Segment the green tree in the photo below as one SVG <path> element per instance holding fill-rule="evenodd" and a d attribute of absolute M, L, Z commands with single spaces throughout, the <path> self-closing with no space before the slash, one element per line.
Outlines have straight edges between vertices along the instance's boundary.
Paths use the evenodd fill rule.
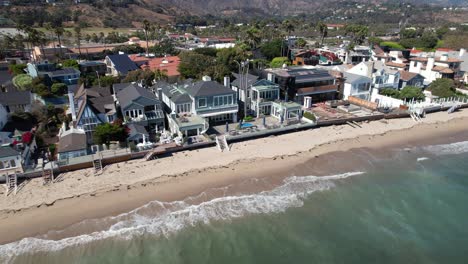
<path fill-rule="evenodd" d="M 154 79 L 159 81 L 160 80 L 166 80 L 168 79 L 167 70 L 165 69 L 163 70 L 157 69 L 154 74 Z"/>
<path fill-rule="evenodd" d="M 456 92 L 454 81 L 450 79 L 442 78 L 438 79 L 437 79 L 431 83 L 427 89 L 429 91 L 431 91 L 432 95 L 437 96 L 441 98 L 445 98 L 455 96 L 455 90 Z"/>
<path fill-rule="evenodd" d="M 281 56 L 281 50 L 282 42 L 280 39 L 276 39 L 268 42 L 263 43 L 260 49 L 260 50 L 265 57 L 269 60 L 272 60 L 273 58 Z"/>
<path fill-rule="evenodd" d="M 149 70 L 135 70 L 129 72 L 123 81 L 124 83 L 129 82 L 139 82 L 141 81 L 144 86 L 147 87 L 151 86 L 153 82 L 155 77 L 155 73 Z"/>
<path fill-rule="evenodd" d="M 273 59 L 270 64 L 270 67 L 275 68 L 281 68 L 284 64 L 289 65 L 290 65 L 290 62 L 287 57 L 277 57 Z"/>
<path fill-rule="evenodd" d="M 320 33 L 321 38 L 320 45 L 323 46 L 323 43 L 325 38 L 328 34 L 328 28 L 326 24 L 321 21 L 317 23 L 316 27 L 317 29 Z"/>
<path fill-rule="evenodd" d="M 96 144 L 105 144 L 109 146 L 111 141 L 115 141 L 124 142 L 128 136 L 128 132 L 126 128 L 127 127 L 122 126 L 121 122 L 116 122 L 112 123 L 106 123 L 98 125 L 95 129 L 94 135 L 94 139 Z"/>
<path fill-rule="evenodd" d="M 27 66 L 26 64 L 10 64 L 9 66 L 9 70 L 11 74 L 15 75 L 24 74 Z"/>
<path fill-rule="evenodd" d="M 143 19 L 143 28 L 145 36 L 146 44 L 146 54 L 149 54 L 149 50 L 148 37 L 149 32 L 151 28 L 150 22 L 149 21 L 145 19 L 144 21 Z"/>
<path fill-rule="evenodd" d="M 425 98 L 424 93 L 423 93 L 421 88 L 412 86 L 405 86 L 400 92 L 399 97 L 400 99 L 405 100 L 413 100 L 411 99 L 418 100 L 422 100 Z"/>
<path fill-rule="evenodd" d="M 12 81 L 15 87 L 22 91 L 30 90 L 32 86 L 32 77 L 26 74 L 19 74 L 14 77 Z"/>
<path fill-rule="evenodd" d="M 307 42 L 302 38 L 298 38 L 296 41 L 296 46 L 300 48 L 304 48 L 306 46 Z"/>
<path fill-rule="evenodd" d="M 94 85 L 96 86 L 100 84 L 101 87 L 109 87 L 113 85 L 115 83 L 119 83 L 118 79 L 116 77 L 110 76 L 101 76 L 101 77 L 94 79 L 93 84 Z"/>
<path fill-rule="evenodd" d="M 352 40 L 352 44 L 356 44 L 361 45 L 364 41 L 366 38 L 368 34 L 368 27 L 363 25 L 354 24 L 350 24 L 345 27 L 345 32 L 346 34 L 351 36 Z"/>
<path fill-rule="evenodd" d="M 66 84 L 62 83 L 53 83 L 51 87 L 51 93 L 56 96 L 63 96 L 64 93 L 66 93 L 68 88 Z"/>
<path fill-rule="evenodd" d="M 382 95 L 388 96 L 394 98 L 399 98 L 400 92 L 398 90 L 390 88 L 386 88 L 382 89 L 378 92 Z"/>
<path fill-rule="evenodd" d="M 75 28 L 74 26 L 74 31 L 76 44 L 78 48 L 79 53 L 79 57 L 80 59 L 82 55 L 81 54 L 81 42 L 82 36 L 81 31 L 81 27 L 77 26 Z"/>
<path fill-rule="evenodd" d="M 252 50 L 256 49 L 258 45 L 259 45 L 261 41 L 261 37 L 260 30 L 254 27 L 250 27 L 245 33 L 245 38 L 244 40 L 245 42 L 250 48 Z"/>
<path fill-rule="evenodd" d="M 79 64 L 77 60 L 71 59 L 67 59 L 69 60 L 65 60 L 61 62 L 62 66 L 66 68 L 72 68 L 79 69 Z"/>
<path fill-rule="evenodd" d="M 178 67 L 178 69 L 182 77 L 186 78 L 190 78 L 201 79 L 206 69 L 210 67 L 215 64 L 215 57 L 200 54 L 196 52 L 184 51 L 179 56 L 181 61 Z"/>
<path fill-rule="evenodd" d="M 48 88 L 45 84 L 41 83 L 34 85 L 33 84 L 32 91 L 42 97 L 47 97 L 51 96 L 51 94 Z"/>

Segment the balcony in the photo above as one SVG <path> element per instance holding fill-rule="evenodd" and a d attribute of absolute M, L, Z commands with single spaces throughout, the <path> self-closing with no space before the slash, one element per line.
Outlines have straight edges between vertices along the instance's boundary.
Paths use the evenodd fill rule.
<path fill-rule="evenodd" d="M 380 84 L 374 84 L 374 87 L 378 89 L 389 88 L 396 88 L 398 87 L 398 83 L 384 83 Z"/>
<path fill-rule="evenodd" d="M 150 111 L 145 111 L 143 115 L 138 115 L 140 116 L 134 117 L 126 116 L 125 119 L 126 122 L 139 122 L 155 120 L 162 119 L 164 118 L 164 113 L 160 110 L 152 110 Z"/>

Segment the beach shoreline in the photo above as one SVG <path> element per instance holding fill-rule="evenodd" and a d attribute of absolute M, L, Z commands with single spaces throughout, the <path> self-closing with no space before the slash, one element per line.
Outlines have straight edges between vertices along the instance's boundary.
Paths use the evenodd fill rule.
<path fill-rule="evenodd" d="M 345 155 L 347 151 L 360 148 L 367 148 L 375 150 L 394 147 L 403 148 L 420 145 L 449 143 L 468 139 L 468 110 L 464 109 L 452 115 L 442 112 L 429 115 L 422 123 L 416 123 L 410 119 L 399 119 L 364 123 L 362 128 L 352 128 L 348 126 L 336 126 L 310 130 L 273 137 L 264 138 L 234 144 L 230 153 L 221 153 L 214 148 L 176 153 L 173 157 L 152 161 L 137 160 L 129 162 L 110 165 L 101 176 L 93 176 L 91 169 L 66 173 L 62 182 L 45 186 L 40 185 L 41 178 L 30 181 L 16 196 L 9 196 L 0 203 L 0 245 L 24 238 L 46 233 L 50 230 L 59 230 L 86 219 L 106 217 L 126 212 L 155 200 L 164 201 L 174 201 L 198 194 L 208 189 L 238 183 L 251 178 L 274 177 L 278 175 L 303 176 L 305 172 L 295 169 L 314 158 L 316 163 L 324 165 L 314 167 L 314 175 L 318 176 L 343 172 L 353 167 L 351 162 L 336 167 L 334 172 L 326 162 L 328 156 L 338 152 Z M 321 134 L 323 138 L 314 138 Z"/>

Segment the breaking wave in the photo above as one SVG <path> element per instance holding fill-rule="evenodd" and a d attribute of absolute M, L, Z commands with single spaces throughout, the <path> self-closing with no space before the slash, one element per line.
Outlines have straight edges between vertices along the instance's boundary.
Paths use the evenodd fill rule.
<path fill-rule="evenodd" d="M 154 201 L 129 212 L 117 216 L 83 221 L 83 225 L 99 225 L 99 222 L 109 222 L 110 227 L 89 233 L 65 238 L 58 240 L 47 239 L 47 235 L 41 238 L 25 238 L 19 241 L 0 246 L 0 262 L 7 263 L 11 261 L 17 256 L 28 253 L 58 251 L 72 246 L 83 245 L 91 242 L 109 239 L 131 239 L 146 234 L 168 236 L 186 227 L 201 224 L 206 224 L 218 220 L 229 220 L 252 214 L 264 214 L 284 212 L 287 208 L 303 206 L 303 199 L 313 192 L 327 190 L 335 186 L 334 181 L 362 174 L 364 172 L 350 172 L 347 173 L 329 176 L 311 176 L 299 177 L 295 176 L 285 179 L 281 185 L 271 190 L 254 194 L 234 196 L 225 196 L 196 204 L 192 203 L 198 197 L 191 197 L 183 201 L 169 202 Z"/>
<path fill-rule="evenodd" d="M 463 142 L 458 142 L 449 144 L 433 145 L 422 147 L 422 150 L 429 152 L 432 154 L 437 155 L 444 155 L 468 153 L 468 141 L 461 141 Z"/>

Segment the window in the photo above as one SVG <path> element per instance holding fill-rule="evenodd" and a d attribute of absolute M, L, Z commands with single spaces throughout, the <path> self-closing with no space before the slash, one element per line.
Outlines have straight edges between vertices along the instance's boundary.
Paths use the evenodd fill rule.
<path fill-rule="evenodd" d="M 231 95 L 225 95 L 221 96 L 216 96 L 213 98 L 213 102 L 214 106 L 220 106 L 229 105 L 233 104 L 233 96 Z"/>
<path fill-rule="evenodd" d="M 198 107 L 207 107 L 207 102 L 206 98 L 199 98 L 198 101 Z"/>
<path fill-rule="evenodd" d="M 16 167 L 16 163 L 15 160 L 10 160 L 10 163 L 11 167 Z"/>

